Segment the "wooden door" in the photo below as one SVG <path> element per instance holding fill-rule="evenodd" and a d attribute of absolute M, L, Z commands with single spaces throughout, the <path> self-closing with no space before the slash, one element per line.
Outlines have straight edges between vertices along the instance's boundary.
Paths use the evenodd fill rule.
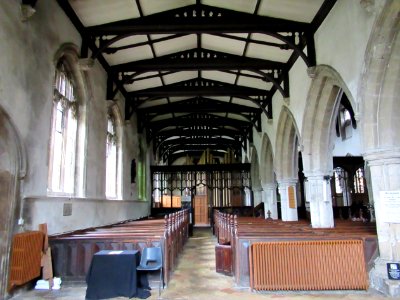
<path fill-rule="evenodd" d="M 194 210 L 195 216 L 194 225 L 201 225 L 199 226 L 209 225 L 208 212 L 208 206 L 207 195 L 196 195 L 194 198 Z"/>

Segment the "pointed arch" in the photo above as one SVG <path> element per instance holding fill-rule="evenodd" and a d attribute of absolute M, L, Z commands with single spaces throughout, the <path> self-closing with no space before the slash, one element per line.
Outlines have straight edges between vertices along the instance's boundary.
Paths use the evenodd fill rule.
<path fill-rule="evenodd" d="M 263 133 L 262 138 L 260 158 L 260 178 L 262 183 L 272 183 L 275 181 L 274 176 L 274 156 L 273 152 L 272 145 L 268 136 L 266 133 Z"/>
<path fill-rule="evenodd" d="M 6 298 L 8 281 L 10 257 L 10 252 L 12 236 L 16 230 L 15 226 L 18 215 L 21 216 L 22 210 L 22 204 L 20 200 L 20 181 L 25 177 L 27 170 L 26 152 L 17 130 L 7 113 L 0 106 L 0 137 L 2 142 L 0 144 L 0 219 L 4 221 L 0 223 L 0 232 L 1 236 L 0 243 L 0 268 L 4 271 L 0 281 L 0 298 Z"/>
<path fill-rule="evenodd" d="M 257 149 L 253 146 L 252 148 L 251 155 L 251 174 L 252 186 L 253 190 L 256 189 L 260 189 L 261 187 L 260 175 L 259 168 L 260 170 L 259 158 L 257 153 Z"/>
<path fill-rule="evenodd" d="M 315 70 L 315 76 L 312 81 L 307 98 L 306 110 L 304 112 L 301 139 L 303 164 L 305 172 L 316 174 L 331 174 L 333 167 L 332 154 L 334 143 L 334 136 L 335 122 L 340 102 L 339 93 L 341 90 L 345 93 L 353 108 L 358 108 L 348 88 L 338 72 L 329 66 L 325 65 L 318 65 Z"/>
<path fill-rule="evenodd" d="M 76 196 L 85 196 L 86 160 L 86 154 L 87 118 L 86 113 L 88 100 L 90 96 L 89 81 L 87 75 L 83 72 L 79 62 L 79 47 L 71 43 L 66 43 L 61 46 L 54 56 L 55 79 L 54 84 L 53 110 L 51 120 L 52 131 L 49 146 L 49 162 L 48 189 L 50 194 L 72 194 Z M 60 133 L 58 136 L 55 131 Z"/>
<path fill-rule="evenodd" d="M 123 139 L 123 130 L 122 115 L 120 111 L 119 107 L 116 102 L 112 102 L 108 109 L 107 120 L 107 142 L 106 171 L 106 194 L 107 198 L 122 199 L 122 179 L 123 169 L 122 159 L 123 155 L 122 151 L 123 147 L 122 145 Z"/>
<path fill-rule="evenodd" d="M 297 154 L 299 139 L 299 132 L 295 122 L 292 114 L 287 107 L 284 106 L 280 114 L 278 123 L 276 143 L 276 154 L 275 158 L 276 164 L 276 171 L 277 179 L 286 179 L 290 178 L 293 179 L 298 177 L 297 173 L 298 157 L 298 152 Z"/>
<path fill-rule="evenodd" d="M 400 58 L 398 54 L 400 53 L 400 40 L 399 31 L 400 27 L 399 6 L 399 1 L 387 1 L 387 2 L 375 24 L 373 32 L 371 34 L 366 50 L 364 72 L 359 87 L 361 117 L 363 122 L 361 127 L 363 139 L 363 144 L 365 153 L 376 151 L 383 151 L 387 150 L 400 149 L 400 130 L 393 130 L 400 127 L 400 106 L 398 103 L 398 99 L 400 92 Z"/>

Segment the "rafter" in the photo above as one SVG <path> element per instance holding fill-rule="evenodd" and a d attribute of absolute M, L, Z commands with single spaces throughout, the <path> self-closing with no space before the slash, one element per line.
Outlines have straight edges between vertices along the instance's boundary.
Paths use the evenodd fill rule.
<path fill-rule="evenodd" d="M 129 93 L 132 98 L 147 99 L 151 99 L 152 97 L 181 96 L 226 96 L 243 96 L 247 97 L 254 96 L 269 96 L 266 90 L 259 89 L 235 85 L 208 79 L 198 78 L 189 80 L 180 82 L 164 86 L 135 91 Z"/>
<path fill-rule="evenodd" d="M 168 160 L 178 157 L 182 153 L 201 153 L 188 143 L 195 141 L 201 146 L 212 145 L 215 140 L 219 140 L 219 147 L 224 146 L 224 140 L 235 141 L 233 148 L 240 153 L 240 147 L 247 147 L 248 142 L 253 140 L 253 127 L 261 131 L 261 116 L 264 111 L 268 118 L 272 118 L 272 100 L 275 92 L 279 91 L 284 98 L 289 96 L 289 71 L 299 56 L 303 59 L 307 67 L 316 66 L 316 59 L 313 35 L 334 5 L 337 0 L 325 0 L 311 24 L 257 15 L 262 1 L 258 0 L 252 14 L 204 5 L 198 0 L 192 5 L 145 16 L 139 0 L 135 0 L 140 17 L 85 28 L 68 0 L 56 0 L 75 26 L 82 37 L 81 56 L 98 59 L 108 74 L 106 99 L 113 99 L 119 90 L 125 96 L 125 118 L 130 119 L 133 113 L 137 111 L 138 129 L 147 131 L 147 141 L 154 141 L 153 146 L 163 148 L 164 155 L 170 155 Z M 204 34 L 245 43 L 241 56 L 202 48 Z M 120 50 L 132 49 L 141 46 L 149 46 L 153 55 L 152 59 L 143 60 L 110 66 L 107 62 L 108 58 L 105 54 L 118 58 Z M 274 47 L 274 51 L 279 50 L 292 53 L 290 59 L 284 63 L 246 57 L 251 43 L 265 48 Z M 157 57 L 154 44 L 158 43 L 157 47 L 189 35 L 196 35 L 197 41 L 196 48 Z M 232 84 L 204 79 L 202 71 L 213 70 L 235 75 L 236 81 Z M 167 85 L 166 80 L 171 78 L 173 74 L 184 71 L 197 71 L 197 78 Z M 239 85 L 243 78 L 273 83 L 271 89 L 257 89 Z M 127 92 L 129 85 L 135 83 L 135 87 L 154 78 L 159 78 L 162 85 L 158 87 Z M 234 98 L 244 99 L 256 104 L 257 108 L 250 106 L 231 103 Z M 147 35 L 147 40 L 134 43 L 127 39 L 135 35 Z M 215 96 L 224 96 L 231 97 L 229 103 L 211 98 Z M 188 97 L 188 99 L 172 103 L 170 97 Z M 148 103 L 158 99 L 166 99 L 167 104 Z M 274 39 L 257 38 L 253 33 L 270 36 Z M 20 0 L 24 3 L 35 3 L 36 0 Z M 179 143 L 170 139 L 174 136 L 179 136 Z M 152 104 L 145 109 L 143 103 Z M 247 33 L 243 37 L 235 33 Z M 177 118 L 177 114 L 188 114 Z M 158 37 L 151 34 L 163 34 Z"/>
<path fill-rule="evenodd" d="M 277 76 L 281 71 L 285 70 L 285 64 L 280 62 L 271 61 L 262 59 L 252 58 L 206 49 L 199 49 L 195 48 L 151 59 L 144 60 L 116 65 L 112 67 L 112 72 L 140 72 L 163 71 L 175 71 L 198 70 L 250 70 L 254 69 L 259 70 L 269 70 Z"/>
<path fill-rule="evenodd" d="M 142 114 L 147 114 L 154 113 L 158 115 L 165 114 L 173 112 L 221 112 L 240 113 L 238 114 L 246 113 L 255 114 L 260 112 L 260 109 L 249 106 L 236 104 L 227 102 L 204 97 L 194 97 L 184 100 L 167 104 L 147 107 L 145 108 L 138 108 L 138 112 Z"/>
<path fill-rule="evenodd" d="M 167 127 L 172 126 L 184 127 L 197 126 L 211 126 L 216 127 L 223 126 L 228 127 L 239 130 L 243 130 L 245 128 L 253 126 L 252 122 L 233 119 L 200 113 L 193 113 L 185 116 L 177 117 L 170 119 L 155 121 L 150 122 L 146 124 L 146 129 L 160 130 Z"/>
<path fill-rule="evenodd" d="M 88 27 L 86 31 L 88 35 L 96 36 L 107 35 L 118 35 L 126 33 L 139 34 L 154 34 L 177 33 L 212 33 L 229 32 L 233 33 L 250 32 L 262 32 L 266 33 L 271 32 L 293 32 L 306 31 L 310 30 L 310 25 L 306 23 L 255 15 L 235 11 L 201 4 L 202 5 L 191 5 L 151 15 L 145 17 L 114 22 L 106 24 Z"/>
<path fill-rule="evenodd" d="M 228 150 L 229 149 L 233 150 L 236 155 L 240 155 L 240 148 L 231 148 L 227 145 L 216 144 L 214 145 L 184 145 L 166 150 L 162 155 L 163 161 L 167 161 L 168 157 L 175 155 L 184 151 L 190 151 L 203 152 L 208 149 L 212 151 L 219 151 L 219 152 Z"/>
<path fill-rule="evenodd" d="M 167 140 L 162 143 L 158 145 L 158 150 L 161 156 L 167 151 L 176 151 L 173 149 L 182 149 L 183 145 L 189 148 L 195 148 L 200 145 L 201 146 L 205 146 L 212 147 L 217 146 L 227 148 L 241 148 L 242 144 L 240 141 L 230 139 L 226 138 L 211 138 L 213 139 L 205 138 L 179 138 Z"/>
<path fill-rule="evenodd" d="M 171 153 L 168 157 L 168 165 L 170 165 L 178 159 L 183 157 L 187 157 L 188 156 L 195 159 L 199 159 L 203 153 L 205 151 L 203 150 L 183 150 L 179 152 Z M 210 150 L 210 153 L 215 157 L 222 159 L 224 156 L 226 152 L 215 150 Z"/>

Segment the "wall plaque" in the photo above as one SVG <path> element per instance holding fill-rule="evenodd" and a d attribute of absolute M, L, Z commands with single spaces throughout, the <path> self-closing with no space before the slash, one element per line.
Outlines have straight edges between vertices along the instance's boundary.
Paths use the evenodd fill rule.
<path fill-rule="evenodd" d="M 400 223 L 400 191 L 381 191 L 380 194 L 381 205 L 383 212 L 383 222 L 392 223 Z"/>
<path fill-rule="evenodd" d="M 288 189 L 288 196 L 289 208 L 296 208 L 296 204 L 295 191 L 294 186 L 289 186 Z"/>

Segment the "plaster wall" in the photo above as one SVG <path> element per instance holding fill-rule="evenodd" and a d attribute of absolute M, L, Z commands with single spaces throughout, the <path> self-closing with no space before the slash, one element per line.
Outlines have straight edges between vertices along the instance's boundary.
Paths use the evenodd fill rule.
<path fill-rule="evenodd" d="M 71 198 L 59 197 L 45 198 L 32 197 L 24 199 L 25 228 L 37 229 L 39 224 L 44 223 L 48 225 L 49 234 L 60 233 L 78 229 L 86 228 L 115 223 L 123 220 L 134 219 L 147 216 L 149 208 L 149 202 L 142 201 L 111 200 L 88 198 Z M 63 215 L 64 204 L 72 204 L 72 214 L 68 216 Z M 49 214 L 49 207 L 51 207 L 51 217 Z"/>
<path fill-rule="evenodd" d="M 105 189 L 106 167 L 105 163 L 106 155 L 107 112 L 109 103 L 106 100 L 106 76 L 101 66 L 100 66 L 96 60 L 95 66 L 88 71 L 88 76 L 91 86 L 92 97 L 88 99 L 87 128 L 88 132 L 87 132 L 86 179 L 86 197 L 97 198 L 105 198 Z"/>
<path fill-rule="evenodd" d="M 360 130 L 354 129 L 353 128 L 352 137 L 344 140 L 341 139 L 341 137 L 336 137 L 335 139 L 333 152 L 333 156 L 345 156 L 350 154 L 352 156 L 362 156 L 361 145 Z"/>
<path fill-rule="evenodd" d="M 363 8 L 359 1 L 338 0 L 331 12 L 319 28 L 314 37 L 315 41 L 317 65 L 328 65 L 337 71 L 343 79 L 352 96 L 356 103 L 353 103 L 356 116 L 358 113 L 358 99 L 357 89 L 360 82 L 363 69 L 364 56 L 366 47 L 373 24 L 380 7 L 384 1 L 380 0 L 375 1 L 374 9 L 370 12 Z M 289 73 L 290 87 L 290 98 L 288 103 L 285 103 L 283 97 L 277 91 L 273 97 L 273 120 L 268 120 L 263 114 L 262 119 L 262 131 L 266 132 L 276 153 L 277 127 L 279 120 L 279 116 L 283 106 L 287 106 L 293 115 L 295 123 L 300 133 L 303 122 L 304 112 L 307 108 L 307 101 L 308 93 L 312 80 L 308 75 L 306 66 L 302 59 L 298 58 Z M 348 153 L 358 155 L 362 152 L 359 131 L 354 131 L 352 138 L 343 142 L 339 141 L 335 141 L 334 155 L 344 155 Z M 261 148 L 261 143 L 255 137 L 254 142 L 255 148 L 259 151 Z"/>
<path fill-rule="evenodd" d="M 54 75 L 55 69 L 55 55 L 63 44 L 71 43 L 80 48 L 81 42 L 79 34 L 55 1 L 38 1 L 35 7 L 36 13 L 25 22 L 21 21 L 20 1 L 2 1 L 0 7 L 0 39 L 5 42 L 0 44 L 0 106 L 9 116 L 15 126 L 27 153 L 27 175 L 21 183 L 21 199 L 24 213 L 20 216 L 25 220 L 25 229 L 37 229 L 37 224 L 47 222 L 51 233 L 61 232 L 141 217 L 149 214 L 149 202 L 133 201 L 105 201 L 105 171 L 107 111 L 109 103 L 106 99 L 106 74 L 97 60 L 89 71 L 85 71 L 84 78 L 87 97 L 85 104 L 86 118 L 84 131 L 86 135 L 84 156 L 83 193 L 73 199 L 56 197 L 48 194 L 47 186 L 49 150 Z M 130 162 L 136 155 L 137 141 L 136 122 L 133 118 L 129 124 L 122 122 L 123 132 L 122 160 L 124 167 L 122 181 L 123 200 L 137 200 L 137 193 L 130 183 Z M 73 209 L 71 216 L 62 216 L 63 201 L 71 201 Z M 119 102 L 120 109 L 123 118 L 123 103 Z"/>
<path fill-rule="evenodd" d="M 315 44 L 317 56 L 317 64 L 323 64 L 331 66 L 340 74 L 357 103 L 358 93 L 357 91 L 362 72 L 365 52 L 373 24 L 375 20 L 378 9 L 369 12 L 363 8 L 359 1 L 339 0 L 318 30 L 315 35 Z M 383 1 L 376 0 L 375 7 L 381 6 Z M 352 107 L 357 114 L 359 108 L 358 107 Z"/>
<path fill-rule="evenodd" d="M 2 1 L 0 8 L 0 39 L 7 42 L 0 44 L 0 91 L 0 104 L 13 121 L 27 150 L 28 171 L 23 190 L 26 195 L 45 195 L 47 187 L 48 150 L 50 127 L 50 119 L 52 103 L 54 68 L 53 58 L 58 48 L 65 42 L 72 42 L 80 46 L 79 36 L 73 29 L 65 15 L 61 12 L 55 1 L 43 2 L 38 2 L 36 14 L 27 22 L 21 22 L 19 1 Z"/>
<path fill-rule="evenodd" d="M 136 183 L 131 183 L 131 171 L 130 167 L 133 159 L 135 159 L 137 165 L 138 159 L 138 148 L 139 150 L 138 136 L 136 128 L 136 115 L 133 115 L 130 121 L 126 121 L 122 120 L 123 124 L 124 132 L 123 141 L 124 145 L 123 162 L 123 166 L 122 187 L 123 185 L 122 194 L 122 199 L 128 199 L 133 200 L 138 199 L 138 194 L 137 187 Z M 120 111 L 122 112 L 124 111 L 121 106 Z"/>

